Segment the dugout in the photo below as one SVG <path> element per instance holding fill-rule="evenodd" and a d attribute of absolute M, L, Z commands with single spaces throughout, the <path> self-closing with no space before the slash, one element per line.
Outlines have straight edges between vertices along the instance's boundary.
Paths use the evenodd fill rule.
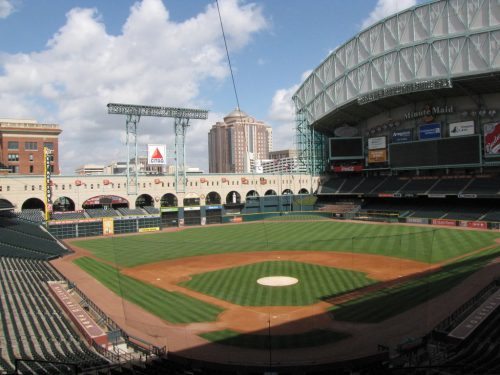
<path fill-rule="evenodd" d="M 202 207 L 202 215 L 203 213 L 203 207 L 205 212 L 206 224 L 222 224 L 223 209 L 222 205 L 210 205 L 208 206 Z"/>
<path fill-rule="evenodd" d="M 183 213 L 184 225 L 188 226 L 201 225 L 202 221 L 201 212 L 201 207 L 197 206 L 195 207 L 185 207 L 182 209 L 180 209 L 180 213 Z M 179 218 L 181 217 L 179 214 Z"/>
<path fill-rule="evenodd" d="M 179 208 L 177 207 L 161 207 L 160 210 L 161 223 L 161 227 L 177 227 L 179 224 L 179 212 L 178 214 Z"/>

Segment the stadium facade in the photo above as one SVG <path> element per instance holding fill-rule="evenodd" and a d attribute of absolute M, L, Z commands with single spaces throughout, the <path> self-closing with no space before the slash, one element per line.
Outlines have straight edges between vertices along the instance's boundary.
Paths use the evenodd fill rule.
<path fill-rule="evenodd" d="M 474 1 L 453 1 L 441 0 L 417 6 L 391 16 L 365 29 L 331 53 L 307 78 L 293 96 L 296 110 L 296 131 L 300 162 L 312 173 L 335 172 L 357 172 L 366 176 L 374 175 L 419 174 L 430 174 L 433 169 L 439 174 L 462 173 L 497 173 L 500 165 L 500 151 L 498 141 L 500 130 L 500 4 L 496 0 Z"/>

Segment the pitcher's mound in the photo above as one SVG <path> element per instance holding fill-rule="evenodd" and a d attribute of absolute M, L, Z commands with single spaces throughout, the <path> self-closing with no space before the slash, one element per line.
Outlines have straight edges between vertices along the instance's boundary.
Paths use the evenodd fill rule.
<path fill-rule="evenodd" d="M 288 286 L 296 284 L 299 280 L 297 278 L 285 276 L 272 276 L 270 277 L 264 277 L 257 280 L 257 283 L 262 285 L 269 286 L 277 287 L 284 286 Z"/>

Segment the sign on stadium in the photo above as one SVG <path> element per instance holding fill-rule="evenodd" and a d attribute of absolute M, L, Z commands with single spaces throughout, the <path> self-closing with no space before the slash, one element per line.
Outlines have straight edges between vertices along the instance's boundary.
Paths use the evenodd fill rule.
<path fill-rule="evenodd" d="M 429 139 L 441 138 L 441 124 L 439 123 L 431 123 L 429 124 L 421 125 L 419 128 L 419 138 L 420 140 Z"/>
<path fill-rule="evenodd" d="M 484 125 L 484 142 L 485 152 L 486 156 L 496 156 L 500 155 L 500 123 L 490 123 Z"/>
<path fill-rule="evenodd" d="M 378 150 L 370 150 L 368 153 L 368 163 L 382 163 L 387 162 L 387 150 L 385 149 L 382 149 Z"/>
<path fill-rule="evenodd" d="M 148 160 L 148 164 L 151 165 L 166 165 L 166 145 L 164 144 L 148 144 L 148 155 L 147 153 Z"/>
<path fill-rule="evenodd" d="M 412 129 L 404 129 L 406 130 L 393 131 L 391 139 L 393 143 L 409 142 L 413 140 L 412 133 Z"/>
<path fill-rule="evenodd" d="M 368 141 L 368 148 L 369 150 L 384 149 L 386 148 L 386 137 L 384 136 L 380 136 L 382 137 L 377 137 L 369 138 Z"/>
<path fill-rule="evenodd" d="M 451 137 L 467 135 L 471 135 L 475 134 L 474 126 L 474 122 L 472 121 L 466 121 L 464 122 L 450 123 L 449 126 L 449 136 Z"/>

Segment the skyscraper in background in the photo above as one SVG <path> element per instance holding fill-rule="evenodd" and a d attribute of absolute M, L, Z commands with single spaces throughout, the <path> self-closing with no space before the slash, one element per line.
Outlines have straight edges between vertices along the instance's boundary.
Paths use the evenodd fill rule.
<path fill-rule="evenodd" d="M 272 128 L 261 121 L 256 120 L 237 108 L 223 118 L 223 122 L 217 122 L 211 129 L 208 135 L 209 157 L 209 173 L 251 173 L 250 160 L 264 159 L 268 159 L 272 146 Z"/>

